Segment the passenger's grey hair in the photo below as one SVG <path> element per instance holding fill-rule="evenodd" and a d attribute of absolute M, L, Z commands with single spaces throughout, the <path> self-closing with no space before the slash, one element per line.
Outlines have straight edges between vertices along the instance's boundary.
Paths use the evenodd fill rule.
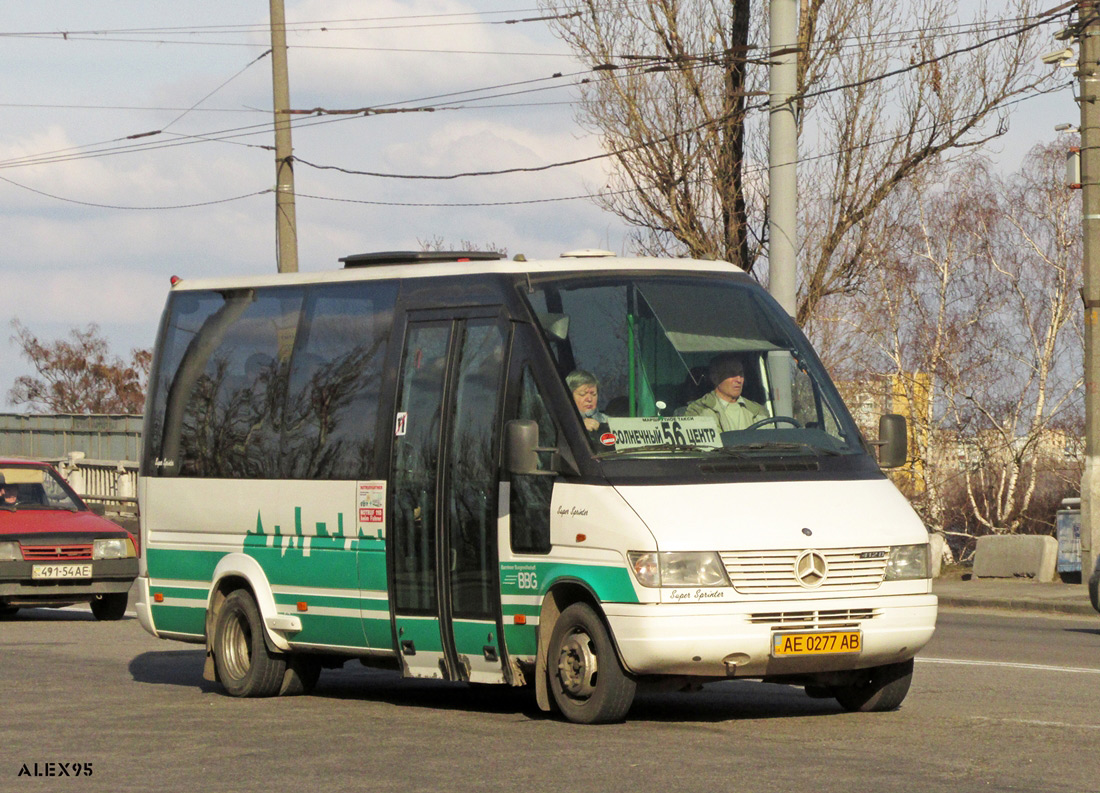
<path fill-rule="evenodd" d="M 577 369 L 566 375 L 566 383 L 571 393 L 574 392 L 580 387 L 590 385 L 599 388 L 598 379 L 590 372 L 581 369 Z"/>

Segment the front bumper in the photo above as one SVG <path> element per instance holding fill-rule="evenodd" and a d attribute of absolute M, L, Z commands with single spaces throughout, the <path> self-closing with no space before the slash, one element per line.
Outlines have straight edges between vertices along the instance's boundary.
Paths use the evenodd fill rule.
<path fill-rule="evenodd" d="M 90 578 L 32 579 L 32 563 L 20 560 L 12 562 L 0 562 L 0 600 L 10 605 L 27 606 L 41 604 L 83 602 L 90 601 L 101 595 L 128 592 L 138 573 L 138 559 L 92 560 L 92 574 Z"/>
<path fill-rule="evenodd" d="M 914 656 L 930 639 L 934 631 L 937 612 L 937 597 L 927 594 L 815 600 L 808 612 L 806 602 L 777 601 L 728 604 L 662 604 L 658 605 L 602 604 L 625 667 L 634 674 L 686 675 L 708 677 L 760 677 L 809 674 L 869 667 L 906 660 Z M 840 628 L 862 631 L 862 648 L 860 653 L 773 658 L 771 654 L 773 632 L 830 630 Z M 851 614 L 846 619 L 835 616 L 843 613 Z"/>

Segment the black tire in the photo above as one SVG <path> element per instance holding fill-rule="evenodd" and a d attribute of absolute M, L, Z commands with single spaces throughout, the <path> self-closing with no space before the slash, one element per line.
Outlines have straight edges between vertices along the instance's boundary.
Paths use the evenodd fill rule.
<path fill-rule="evenodd" d="M 311 692 L 318 681 L 322 667 L 320 659 L 313 656 L 298 654 L 293 654 L 287 657 L 286 668 L 279 692 L 279 696 L 290 696 L 307 694 Z"/>
<path fill-rule="evenodd" d="M 96 619 L 100 621 L 116 621 L 122 619 L 126 611 L 128 600 L 128 594 L 123 592 L 106 594 L 94 599 L 90 603 L 91 610 Z"/>
<path fill-rule="evenodd" d="M 630 709 L 636 690 L 636 683 L 622 669 L 607 631 L 601 619 L 590 606 L 584 603 L 576 603 L 563 610 L 555 624 L 548 649 L 547 666 L 550 688 L 556 704 L 566 719 L 572 722 L 590 724 L 614 722 L 622 719 Z"/>
<path fill-rule="evenodd" d="M 880 666 L 862 670 L 856 682 L 842 687 L 834 687 L 833 694 L 842 707 L 851 712 L 879 712 L 896 710 L 905 698 L 911 685 L 914 667 L 913 658 L 903 662 Z"/>
<path fill-rule="evenodd" d="M 19 611 L 21 607 L 0 603 L 0 618 L 6 618 L 15 616 Z"/>
<path fill-rule="evenodd" d="M 245 590 L 238 589 L 232 592 L 223 603 L 216 620 L 212 645 L 219 680 L 229 695 L 240 697 L 270 697 L 280 693 L 287 668 L 287 658 L 284 654 L 271 652 L 266 645 L 260 612 L 251 594 Z"/>

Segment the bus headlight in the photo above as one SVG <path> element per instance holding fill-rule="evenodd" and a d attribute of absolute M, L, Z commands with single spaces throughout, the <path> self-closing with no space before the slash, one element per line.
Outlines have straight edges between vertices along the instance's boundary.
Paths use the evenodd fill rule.
<path fill-rule="evenodd" d="M 92 558 L 96 560 L 132 558 L 136 556 L 134 545 L 129 538 L 113 538 L 111 539 L 97 539 L 93 541 Z"/>
<path fill-rule="evenodd" d="M 0 561 L 12 561 L 21 560 L 22 558 L 18 542 L 0 542 Z"/>
<path fill-rule="evenodd" d="M 692 586 L 713 587 L 730 586 L 730 582 L 718 554 L 714 552 L 644 552 L 630 551 L 628 556 L 634 575 L 640 584 L 647 587 L 679 587 Z"/>
<path fill-rule="evenodd" d="M 931 562 L 929 544 L 896 546 L 891 547 L 887 561 L 884 580 L 888 581 L 926 579 L 930 577 Z"/>

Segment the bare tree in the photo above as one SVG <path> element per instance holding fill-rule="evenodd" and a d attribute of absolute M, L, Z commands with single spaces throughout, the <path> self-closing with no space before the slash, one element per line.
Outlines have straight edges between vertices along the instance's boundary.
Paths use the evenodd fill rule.
<path fill-rule="evenodd" d="M 929 172 L 933 185 L 917 179 L 898 189 L 879 215 L 877 235 L 867 228 L 869 274 L 861 296 L 834 295 L 822 302 L 820 325 L 850 343 L 832 363 L 847 383 L 885 377 L 909 406 L 913 439 L 910 467 L 902 482 L 930 525 L 984 533 L 1018 532 L 1029 520 L 1038 491 L 1062 478 L 1065 491 L 1073 488 L 1080 477 L 1067 470 L 1066 455 L 1074 453 L 1072 429 L 1080 424 L 1082 405 L 1078 362 L 1082 345 L 1081 314 L 1075 304 L 1081 257 L 1079 197 L 1063 185 L 1062 162 L 1069 140 L 1033 149 L 1016 175 L 1001 178 L 981 158 L 958 164 L 952 173 Z M 949 505 L 960 500 L 967 505 L 967 516 L 950 513 Z"/>
<path fill-rule="evenodd" d="M 658 255 L 690 254 L 700 258 L 721 258 L 751 269 L 759 246 L 752 241 L 743 178 L 746 97 L 751 0 L 543 0 L 544 7 L 561 16 L 555 30 L 587 65 L 597 70 L 597 76 L 581 82 L 578 122 L 601 136 L 608 151 L 615 152 L 607 186 L 593 197 L 596 203 L 627 221 L 635 230 L 634 244 L 640 252 Z"/>
<path fill-rule="evenodd" d="M 129 364 L 110 352 L 109 343 L 101 334 L 97 324 L 90 324 L 83 330 L 72 328 L 69 338 L 43 342 L 15 318 L 11 323 L 15 333 L 11 339 L 19 346 L 22 356 L 34 366 L 38 376 L 20 375 L 9 392 L 9 401 L 15 405 L 26 405 L 36 412 L 141 414 L 144 406 L 145 391 L 151 360 L 151 351 L 142 349 L 132 350 Z"/>
<path fill-rule="evenodd" d="M 1034 0 L 1009 0 L 996 18 L 983 8 L 975 25 L 959 26 L 959 0 L 854 0 L 842 3 L 801 0 L 798 49 L 800 151 L 800 198 L 803 245 L 797 318 L 805 326 L 829 295 L 856 293 L 867 278 L 868 223 L 894 191 L 939 159 L 983 144 L 1007 130 L 1007 101 L 1035 90 L 1045 79 L 1035 71 L 1038 42 Z M 766 223 L 764 114 L 762 102 L 747 106 L 745 96 L 765 88 L 764 47 L 750 45 L 750 15 L 756 41 L 764 39 L 766 3 L 708 0 L 543 0 L 543 6 L 561 16 L 555 30 L 598 75 L 580 85 L 579 122 L 601 135 L 613 161 L 608 183 L 594 200 L 635 227 L 635 247 L 642 253 L 724 258 L 753 271 Z"/>
<path fill-rule="evenodd" d="M 866 223 L 898 188 L 941 159 L 976 148 L 1007 131 L 1007 101 L 1032 92 L 1047 79 L 1036 72 L 1039 22 L 1032 0 L 1011 0 L 995 19 L 984 8 L 980 15 L 988 27 L 954 27 L 959 17 L 957 0 L 827 3 L 803 0 L 800 51 L 804 73 L 801 147 L 805 156 L 800 193 L 805 238 L 797 319 L 804 324 L 811 320 L 820 302 L 831 294 L 852 294 L 861 289 L 868 274 L 865 254 L 876 226 Z"/>

